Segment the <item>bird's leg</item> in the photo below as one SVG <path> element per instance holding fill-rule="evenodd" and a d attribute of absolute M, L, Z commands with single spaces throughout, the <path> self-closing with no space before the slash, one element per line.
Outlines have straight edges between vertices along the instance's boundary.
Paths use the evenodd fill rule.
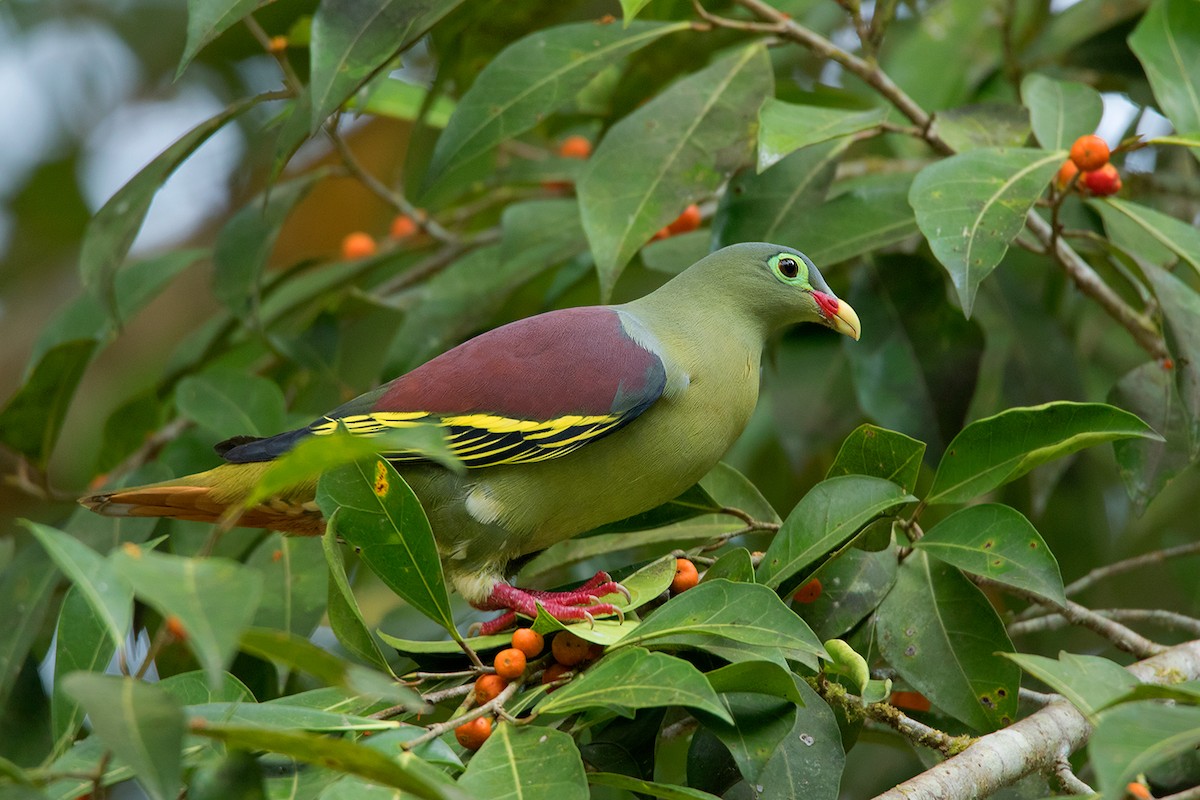
<path fill-rule="evenodd" d="M 550 615 L 560 621 L 594 620 L 594 615 L 615 614 L 623 618 L 623 614 L 618 607 L 610 603 L 600 602 L 600 597 L 610 594 L 619 593 L 630 599 L 630 593 L 603 571 L 576 589 L 562 592 L 520 589 L 503 582 L 495 583 L 487 599 L 475 606 L 485 610 L 506 610 L 506 613 L 481 625 L 479 634 L 486 635 L 497 632 L 515 624 L 515 614 L 520 614 L 531 618 L 536 617 L 539 604 Z"/>

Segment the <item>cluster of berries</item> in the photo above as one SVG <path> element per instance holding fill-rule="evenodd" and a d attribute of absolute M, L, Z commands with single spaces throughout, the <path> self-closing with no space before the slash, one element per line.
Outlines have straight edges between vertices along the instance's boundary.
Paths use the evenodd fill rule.
<path fill-rule="evenodd" d="M 376 254 L 378 247 L 376 240 L 368 233 L 361 231 L 354 231 L 343 238 L 341 245 L 341 257 L 348 260 L 365 258 Z M 389 236 L 392 241 L 398 242 L 413 236 L 418 230 L 418 223 L 411 217 L 401 213 L 393 219 L 389 231 Z"/>
<path fill-rule="evenodd" d="M 1078 138 L 1073 144 L 1070 150 L 1070 157 L 1060 168 L 1056 177 L 1056 184 L 1059 190 L 1065 190 L 1074 185 L 1078 185 L 1091 194 L 1098 196 L 1106 196 L 1116 194 L 1121 188 L 1122 184 L 1120 175 L 1116 167 L 1109 161 L 1111 153 L 1107 143 L 1097 135 L 1086 135 Z"/>

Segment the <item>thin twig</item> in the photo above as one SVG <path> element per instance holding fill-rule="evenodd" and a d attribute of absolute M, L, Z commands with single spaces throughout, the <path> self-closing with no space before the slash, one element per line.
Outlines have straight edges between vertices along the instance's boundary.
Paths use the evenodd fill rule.
<path fill-rule="evenodd" d="M 408 751 L 439 737 L 448 731 L 452 730 L 474 719 L 491 714 L 516 694 L 524 684 L 520 681 L 515 681 L 507 686 L 492 700 L 451 719 L 429 726 L 424 734 L 401 744 L 401 749 Z"/>
<path fill-rule="evenodd" d="M 1200 620 L 1177 612 L 1158 609 L 1097 609 L 1092 612 L 1105 618 L 1121 622 L 1147 622 L 1182 631 L 1193 637 L 1200 637 Z M 1008 634 L 1013 637 L 1061 629 L 1072 623 L 1056 612 L 1045 615 L 1018 621 L 1008 627 Z"/>
<path fill-rule="evenodd" d="M 1200 555 L 1200 541 L 1175 546 L 1138 555 L 1097 568 L 1067 585 L 1064 589 L 1066 596 L 1073 596 L 1110 577 L 1147 566 L 1161 563 L 1170 559 L 1192 555 Z"/>

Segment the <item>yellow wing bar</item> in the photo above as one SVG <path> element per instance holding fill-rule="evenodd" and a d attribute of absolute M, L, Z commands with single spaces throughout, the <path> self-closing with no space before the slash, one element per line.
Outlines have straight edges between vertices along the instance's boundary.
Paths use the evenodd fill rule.
<path fill-rule="evenodd" d="M 310 427 L 311 432 L 318 435 L 329 435 L 342 426 L 355 435 L 377 436 L 390 430 L 428 424 L 444 428 L 447 446 L 469 468 L 544 461 L 573 452 L 589 442 L 612 431 L 630 418 L 626 415 L 568 415 L 548 420 L 526 420 L 485 413 L 438 416 L 425 412 L 374 412 L 338 418 L 325 417 L 325 421 Z M 417 453 L 401 451 L 385 454 L 392 461 L 420 461 L 424 457 Z"/>

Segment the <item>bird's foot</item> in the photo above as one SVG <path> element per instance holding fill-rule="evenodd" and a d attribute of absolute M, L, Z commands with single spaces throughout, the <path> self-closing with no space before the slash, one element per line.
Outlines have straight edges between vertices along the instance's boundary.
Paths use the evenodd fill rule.
<path fill-rule="evenodd" d="M 506 610 L 505 614 L 481 624 L 479 628 L 480 635 L 487 635 L 504 630 L 515 624 L 518 613 L 531 618 L 536 617 L 539 604 L 549 614 L 559 621 L 568 622 L 586 620 L 593 624 L 595 615 L 614 614 L 623 620 L 623 613 L 618 607 L 610 603 L 602 602 L 600 598 L 612 594 L 623 594 L 627 601 L 631 599 L 630 592 L 602 571 L 575 590 L 560 591 L 523 590 L 505 583 L 496 583 L 487 599 L 476 606 L 486 610 Z"/>

